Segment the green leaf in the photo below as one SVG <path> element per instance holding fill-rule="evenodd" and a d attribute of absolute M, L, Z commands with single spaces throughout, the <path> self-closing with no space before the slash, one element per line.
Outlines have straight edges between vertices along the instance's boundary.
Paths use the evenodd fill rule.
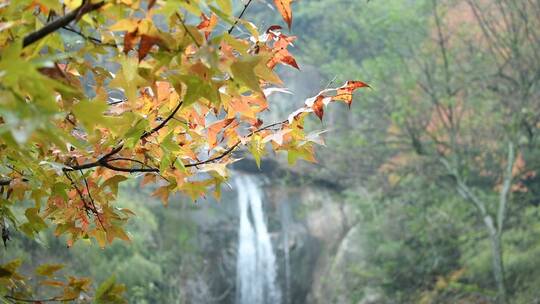
<path fill-rule="evenodd" d="M 0 278 L 10 277 L 16 274 L 17 269 L 21 266 L 22 262 L 22 260 L 20 259 L 16 259 L 2 265 L 0 265 Z"/>
<path fill-rule="evenodd" d="M 226 8 L 222 7 L 220 9 L 213 5 L 209 5 L 210 10 L 216 14 L 221 20 L 231 25 L 235 23 L 234 22 L 231 18 L 232 11 L 232 7 L 230 8 L 231 12 L 227 12 L 226 10 L 230 9 L 227 7 Z M 230 0 L 216 0 L 219 2 L 230 3 Z M 228 4 L 225 4 L 226 7 Z"/>
<path fill-rule="evenodd" d="M 265 150 L 264 149 L 265 147 L 260 136 L 256 135 L 254 136 L 253 136 L 249 144 L 248 149 L 251 154 L 252 154 L 259 169 L 260 169 L 261 158 L 264 154 Z"/>
<path fill-rule="evenodd" d="M 262 92 L 259 83 L 259 79 L 255 73 L 255 68 L 261 62 L 261 57 L 257 56 L 250 56 L 234 63 L 231 66 L 231 71 L 235 79 L 243 83 L 249 88 L 255 92 Z"/>
<path fill-rule="evenodd" d="M 128 177 L 121 175 L 116 175 L 106 180 L 101 186 L 102 189 L 108 187 L 110 188 L 112 193 L 115 195 L 117 195 L 118 191 L 118 184 L 128 179 L 126 178 Z"/>
<path fill-rule="evenodd" d="M 54 273 L 60 270 L 65 266 L 61 264 L 43 264 L 36 268 L 35 272 L 39 275 L 50 277 L 54 275 Z"/>
<path fill-rule="evenodd" d="M 47 225 L 39 214 L 39 210 L 36 208 L 30 208 L 25 211 L 25 215 L 34 228 L 38 231 L 42 230 L 47 228 Z"/>
<path fill-rule="evenodd" d="M 160 146 L 164 151 L 165 153 L 176 152 L 180 151 L 180 149 L 179 145 L 175 142 L 173 140 L 174 132 L 171 131 L 162 141 L 160 145 Z"/>
<path fill-rule="evenodd" d="M 215 88 L 208 84 L 208 82 L 196 76 L 192 75 L 178 75 L 180 76 L 172 77 L 173 82 L 175 79 L 177 83 L 179 81 L 186 85 L 187 89 L 186 93 L 184 97 L 184 106 L 188 106 L 196 102 L 201 98 L 205 98 L 211 102 L 219 102 L 219 93 Z"/>
<path fill-rule="evenodd" d="M 83 100 L 73 106 L 73 111 L 77 118 L 81 122 L 88 132 L 93 131 L 96 125 L 104 124 L 106 121 L 103 113 L 107 110 L 108 106 L 106 101 L 100 100 L 88 101 L 90 100 Z"/>
<path fill-rule="evenodd" d="M 100 285 L 97 289 L 95 295 L 95 299 L 98 303 L 103 300 L 103 297 L 106 296 L 109 291 L 114 287 L 116 280 L 115 276 L 113 275 L 110 277 L 102 283 Z"/>
<path fill-rule="evenodd" d="M 128 148 L 132 148 L 139 142 L 140 138 L 145 131 L 149 124 L 148 121 L 144 120 L 143 121 L 139 121 L 133 126 L 130 129 L 126 134 L 124 138 L 124 147 Z"/>
<path fill-rule="evenodd" d="M 228 15 L 232 15 L 232 7 L 233 9 L 232 1 L 230 0 L 216 0 L 217 4 L 221 7 L 222 11 Z"/>
<path fill-rule="evenodd" d="M 100 304 L 116 304 L 127 303 L 123 298 L 123 294 L 125 291 L 124 285 L 116 284 L 115 276 L 111 276 L 110 278 L 105 281 L 100 285 L 96 291 L 95 298 L 95 303 Z"/>

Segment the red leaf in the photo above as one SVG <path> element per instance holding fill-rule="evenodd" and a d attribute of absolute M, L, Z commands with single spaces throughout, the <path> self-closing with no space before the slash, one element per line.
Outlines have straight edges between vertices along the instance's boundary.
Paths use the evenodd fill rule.
<path fill-rule="evenodd" d="M 266 31 L 267 34 L 274 31 L 279 30 L 283 29 L 282 28 L 281 26 L 277 25 L 273 25 L 269 27 Z"/>
<path fill-rule="evenodd" d="M 263 122 L 262 120 L 258 118 L 253 124 L 253 127 L 256 129 L 262 126 Z"/>
<path fill-rule="evenodd" d="M 157 37 L 146 35 L 142 35 L 141 38 L 139 46 L 138 55 L 139 61 L 140 61 L 146 56 L 153 46 L 159 43 L 160 39 Z"/>
<path fill-rule="evenodd" d="M 138 29 L 135 29 L 135 31 L 126 33 L 124 37 L 124 53 L 128 54 L 127 53 L 134 48 L 136 41 L 138 37 L 137 32 L 138 34 Z"/>
<path fill-rule="evenodd" d="M 297 38 L 294 36 L 286 36 L 279 32 L 274 32 L 270 32 L 271 37 L 275 40 L 275 42 L 272 47 L 273 53 L 273 57 L 269 61 L 267 65 L 271 69 L 275 67 L 279 63 L 286 64 L 294 67 L 299 69 L 297 62 L 287 49 L 289 45 L 292 45 L 292 42 Z"/>
<path fill-rule="evenodd" d="M 324 104 L 323 99 L 324 101 L 324 96 L 320 95 L 318 95 L 313 103 L 312 108 L 314 112 L 319 118 L 322 122 L 322 120 L 324 113 Z"/>

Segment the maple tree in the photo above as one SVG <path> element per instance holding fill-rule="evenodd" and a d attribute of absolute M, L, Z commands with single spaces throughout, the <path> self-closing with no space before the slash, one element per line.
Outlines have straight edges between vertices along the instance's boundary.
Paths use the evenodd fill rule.
<path fill-rule="evenodd" d="M 262 32 L 243 18 L 251 0 L 244 3 L 240 15 L 234 16 L 232 0 L 198 1 L 84 1 L 25 0 L 0 3 L 0 158 L 1 220 L 4 242 L 9 239 L 8 225 L 32 237 L 52 224 L 57 236 L 66 235 L 68 246 L 81 239 L 93 239 L 102 248 L 116 239 L 130 240 L 123 226 L 133 214 L 130 210 L 116 207 L 114 203 L 120 184 L 132 176 L 142 176 L 142 184 L 157 184 L 154 195 L 167 202 L 170 195 L 179 192 L 195 199 L 212 190 L 219 197 L 220 186 L 230 176 L 226 166 L 235 160 L 231 152 L 246 146 L 258 163 L 267 150 L 286 153 L 291 164 L 300 159 L 314 161 L 314 145 L 319 141 L 318 134 L 309 134 L 304 128 L 304 120 L 311 112 L 322 120 L 325 106 L 339 100 L 351 106 L 353 91 L 368 85 L 360 81 L 350 81 L 341 87 L 321 91 L 281 122 L 264 124 L 262 116 L 269 108 L 267 96 L 281 90 L 282 82 L 274 70 L 279 64 L 300 68 L 289 50 L 296 37 L 284 34 L 281 26 L 275 24 Z M 1 291 L 5 299 L 15 302 L 32 299 L 33 294 L 17 271 L 21 261 L 14 261 L 0 267 Z M 91 283 L 88 279 L 67 278 L 63 281 L 45 279 L 40 284 L 57 288 L 61 294 L 45 301 L 81 299 L 89 292 Z M 111 279 L 100 286 L 94 295 L 97 302 L 121 302 L 122 287 Z M 291 0 L 275 0 L 275 5 L 290 29 L 292 21 Z M 57 265 L 44 265 L 35 272 L 42 277 L 51 278 L 61 267 Z M 234 29 L 244 27 L 250 36 L 234 37 Z M 24 218 L 17 217 L 13 209 L 24 204 Z"/>

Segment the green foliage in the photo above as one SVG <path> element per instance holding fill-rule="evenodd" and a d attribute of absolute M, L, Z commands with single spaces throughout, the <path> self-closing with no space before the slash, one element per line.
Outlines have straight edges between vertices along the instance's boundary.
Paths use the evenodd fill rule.
<path fill-rule="evenodd" d="M 535 270 L 537 241 L 523 242 L 523 235 L 535 235 L 534 220 L 526 215 L 535 211 L 536 193 L 536 177 L 539 123 L 529 115 L 538 116 L 539 79 L 532 76 L 539 70 L 537 56 L 538 30 L 525 34 L 528 28 L 538 28 L 538 18 L 523 19 L 517 16 L 530 16 L 539 6 L 529 2 L 497 1 L 373 1 L 369 2 L 311 1 L 297 13 L 296 24 L 307 33 L 307 46 L 298 57 L 302 61 L 325 64 L 320 68 L 325 79 L 360 77 L 368 80 L 374 89 L 360 99 L 351 116 L 343 119 L 343 112 L 335 111 L 329 114 L 333 132 L 327 141 L 329 149 L 320 151 L 322 169 L 316 169 L 319 177 L 336 180 L 351 189 L 351 201 L 364 215 L 357 225 L 366 232 L 368 244 L 358 245 L 369 253 L 368 264 L 347 279 L 360 285 L 380 287 L 394 302 L 453 303 L 459 300 L 473 302 L 488 301 L 504 301 L 501 291 L 495 292 L 493 257 L 500 253 L 492 249 L 483 218 L 491 217 L 500 233 L 508 293 L 520 304 L 535 299 L 526 280 L 535 281 L 536 272 L 526 272 L 517 266 L 526 264 Z M 511 187 L 506 193 L 503 189 L 503 180 L 510 180 Z M 493 48 L 509 50 L 504 56 Z M 334 32 L 321 31 L 333 27 L 340 27 Z M 485 212 L 478 209 L 473 200 L 480 203 Z M 365 202 L 365 191 L 373 197 Z M 345 293 L 354 294 L 358 291 L 346 289 Z M 463 196 L 463 187 L 471 191 Z"/>

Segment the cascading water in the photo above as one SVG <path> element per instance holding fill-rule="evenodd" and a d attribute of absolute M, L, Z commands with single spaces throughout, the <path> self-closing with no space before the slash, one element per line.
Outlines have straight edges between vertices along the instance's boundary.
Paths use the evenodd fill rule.
<path fill-rule="evenodd" d="M 282 228 L 281 235 L 282 233 L 282 243 L 284 251 L 284 269 L 285 277 L 284 275 L 285 283 L 283 299 L 283 304 L 289 304 L 290 295 L 291 289 L 291 283 L 290 279 L 291 275 L 290 265 L 289 238 L 289 224 L 291 221 L 291 213 L 290 208 L 288 203 L 286 201 L 280 204 L 280 213 Z"/>
<path fill-rule="evenodd" d="M 268 304 L 281 303 L 281 293 L 276 283 L 276 260 L 263 214 L 262 197 L 260 190 L 255 182 L 253 177 L 247 176 L 239 176 L 235 181 L 238 197 L 240 223 L 239 228 L 239 243 L 237 259 L 237 285 L 236 300 L 237 304 Z"/>

